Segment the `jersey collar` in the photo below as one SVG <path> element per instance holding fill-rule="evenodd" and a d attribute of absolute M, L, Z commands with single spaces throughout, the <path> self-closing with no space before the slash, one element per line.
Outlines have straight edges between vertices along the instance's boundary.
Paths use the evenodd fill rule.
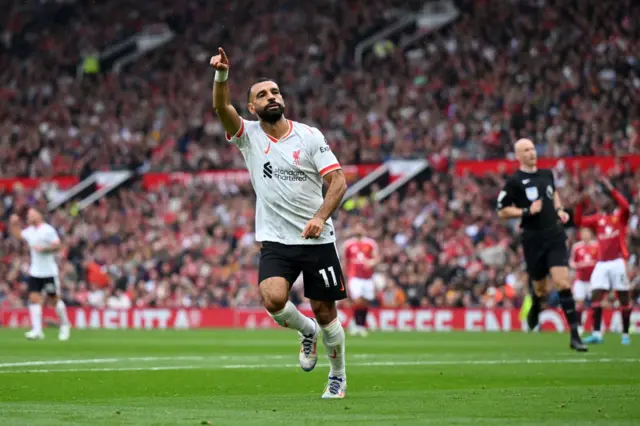
<path fill-rule="evenodd" d="M 293 127 L 293 123 L 291 120 L 287 120 L 289 125 L 289 129 L 285 135 L 284 135 L 279 139 L 277 139 L 270 135 L 265 132 L 265 134 L 272 142 L 276 143 L 285 139 L 292 133 Z"/>

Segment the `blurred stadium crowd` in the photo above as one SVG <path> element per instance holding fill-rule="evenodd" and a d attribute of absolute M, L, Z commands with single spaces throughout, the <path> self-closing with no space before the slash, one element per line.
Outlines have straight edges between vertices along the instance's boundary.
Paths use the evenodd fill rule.
<path fill-rule="evenodd" d="M 402 37 L 388 40 L 392 49 L 368 52 L 360 65 L 353 58 L 355 44 L 393 21 L 403 9 L 418 7 L 422 2 L 391 0 L 229 2 L 122 1 L 100 2 L 78 1 L 50 2 L 32 9 L 29 2 L 15 2 L 3 20 L 0 41 L 0 176 L 33 177 L 73 174 L 85 177 L 95 170 L 127 169 L 165 171 L 191 171 L 244 167 L 240 153 L 224 141 L 223 131 L 210 108 L 211 73 L 207 67 L 210 53 L 220 43 L 232 60 L 231 86 L 237 107 L 246 117 L 246 88 L 257 76 L 275 76 L 284 89 L 288 117 L 321 128 L 343 165 L 401 158 L 446 159 L 429 182 L 411 185 L 403 196 L 396 194 L 383 203 L 369 202 L 355 210 L 340 210 L 336 221 L 340 239 L 348 238 L 352 223 L 364 219 L 384 254 L 376 274 L 381 306 L 518 306 L 527 283 L 512 223 L 498 222 L 493 206 L 503 176 L 454 177 L 449 166 L 458 159 L 508 158 L 513 140 L 523 135 L 534 139 L 540 156 L 616 155 L 640 153 L 640 7 L 630 0 L 503 1 L 499 0 L 457 0 L 462 15 L 457 21 L 410 44 Z M 146 192 L 138 182 L 79 213 L 59 208 L 49 219 L 63 237 L 66 247 L 61 256 L 63 295 L 70 305 L 109 306 L 258 306 L 256 265 L 259 251 L 253 236 L 254 195 L 249 185 L 171 185 Z M 118 73 L 104 72 L 76 77 L 81 59 L 159 21 L 177 35 L 163 47 L 141 57 Z M 23 306 L 28 252 L 10 239 L 0 241 L 0 305 Z M 571 206 L 597 173 L 586 169 L 574 176 L 560 168 L 555 171 L 566 204 Z M 28 203 L 47 209 L 41 192 L 19 191 L 2 193 L 2 220 Z M 640 209 L 635 205 L 630 224 L 632 280 L 639 281 Z M 614 183 L 633 203 L 637 203 L 640 174 L 622 169 L 613 171 Z M 298 291 L 297 303 L 305 303 Z"/>

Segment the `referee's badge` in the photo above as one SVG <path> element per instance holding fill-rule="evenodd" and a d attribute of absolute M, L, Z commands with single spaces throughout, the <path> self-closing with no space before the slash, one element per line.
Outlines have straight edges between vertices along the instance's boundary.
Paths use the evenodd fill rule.
<path fill-rule="evenodd" d="M 538 188 L 536 187 L 527 187 L 525 190 L 528 200 L 533 201 L 537 200 L 539 197 Z"/>
<path fill-rule="evenodd" d="M 549 185 L 547 185 L 546 190 L 546 194 L 549 199 L 553 199 L 553 195 L 554 193 L 553 188 Z"/>

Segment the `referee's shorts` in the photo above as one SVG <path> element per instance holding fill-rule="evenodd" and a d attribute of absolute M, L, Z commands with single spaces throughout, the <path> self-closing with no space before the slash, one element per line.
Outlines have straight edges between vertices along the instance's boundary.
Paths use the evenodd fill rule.
<path fill-rule="evenodd" d="M 535 281 L 543 280 L 549 274 L 549 270 L 553 267 L 568 267 L 569 261 L 569 253 L 566 244 L 567 237 L 563 227 L 557 227 L 538 231 L 532 230 L 525 230 L 521 236 L 521 240 L 528 274 L 531 279 Z"/>

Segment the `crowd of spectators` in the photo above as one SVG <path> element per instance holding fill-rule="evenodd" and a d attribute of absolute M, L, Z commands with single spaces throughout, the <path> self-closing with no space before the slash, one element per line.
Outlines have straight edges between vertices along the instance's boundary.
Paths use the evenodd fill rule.
<path fill-rule="evenodd" d="M 0 20 L 4 20 L 0 60 L 0 176 L 45 176 L 53 174 L 86 174 L 96 169 L 138 167 L 152 163 L 156 169 L 210 169 L 242 164 L 223 139 L 222 129 L 212 115 L 210 97 L 212 73 L 208 65 L 209 57 L 219 44 L 225 46 L 234 63 L 234 100 L 245 104 L 244 89 L 250 78 L 262 74 L 277 76 L 286 86 L 303 68 L 292 69 L 293 53 L 309 66 L 321 59 L 311 52 L 313 43 L 320 42 L 325 56 L 342 39 L 340 57 L 352 57 L 353 43 L 385 25 L 397 7 L 407 8 L 412 2 L 398 0 L 293 2 L 284 0 L 257 3 L 246 0 L 215 2 L 202 0 L 145 2 L 138 0 L 103 2 L 77 0 L 25 10 L 18 0 Z M 84 57 L 104 50 L 147 26 L 158 23 L 171 27 L 176 36 L 168 45 L 140 58 L 120 73 L 106 72 L 78 79 L 77 70 Z M 292 93 L 290 115 L 294 118 L 304 118 Z"/>
<path fill-rule="evenodd" d="M 65 248 L 60 257 L 63 296 L 69 305 L 119 308 L 132 306 L 189 307 L 219 306 L 246 307 L 260 306 L 260 298 L 257 286 L 257 268 L 259 248 L 254 235 L 254 200 L 250 184 L 201 184 L 191 185 L 175 184 L 145 192 L 136 184 L 74 215 L 73 210 L 59 209 L 48 219 L 62 236 Z M 494 211 L 495 197 L 504 180 L 498 175 L 456 177 L 438 173 L 429 181 L 411 184 L 402 198 L 396 194 L 383 203 L 366 203 L 351 211 L 341 209 L 335 219 L 340 243 L 349 237 L 353 224 L 364 220 L 372 238 L 380 244 L 382 258 L 375 275 L 379 306 L 449 307 L 464 306 L 519 306 L 526 291 L 527 280 L 517 239 L 516 223 L 498 221 Z M 22 306 L 26 299 L 26 284 L 29 256 L 25 246 L 6 238 L 0 245 L 4 257 L 0 265 L 0 303 L 5 307 Z M 559 167 L 555 172 L 559 190 L 568 207 L 575 204 L 580 194 L 594 182 L 596 172 L 588 169 L 575 178 Z M 637 255 L 640 251 L 640 207 L 635 205 L 629 226 L 631 251 L 630 272 L 634 284 L 640 280 Z M 613 176 L 613 183 L 631 200 L 637 200 L 640 174 L 618 169 Z M 28 203 L 30 194 L 17 193 L 4 198 L 17 210 Z M 294 287 L 294 302 L 306 303 L 298 282 Z M 575 241 L 574 231 L 569 229 L 569 245 Z"/>
<path fill-rule="evenodd" d="M 207 66 L 210 54 L 222 44 L 232 60 L 231 87 L 235 104 L 246 117 L 246 87 L 259 76 L 275 77 L 284 89 L 288 117 L 319 127 L 328 137 L 342 163 L 377 162 L 393 157 L 421 157 L 427 152 L 454 159 L 503 157 L 508 154 L 511 141 L 522 134 L 535 138 L 540 155 L 555 156 L 638 153 L 640 89 L 640 7 L 630 0 L 583 0 L 549 1 L 455 0 L 462 16 L 452 24 L 408 44 L 405 32 L 390 38 L 392 51 L 366 55 L 360 66 L 354 59 L 354 45 L 420 3 L 400 0 L 295 2 L 283 0 L 259 3 L 242 0 L 215 2 L 201 0 L 144 2 L 136 0 L 105 2 L 74 1 L 50 2 L 40 10 L 21 7 L 19 1 L 5 14 L 0 54 L 0 172 L 2 176 L 37 176 L 55 174 L 86 174 L 97 169 L 147 166 L 162 171 L 242 167 L 241 158 L 224 141 L 222 128 L 210 109 L 211 70 Z M 170 43 L 143 56 L 120 73 L 102 72 L 95 78 L 76 79 L 77 67 L 86 53 L 101 51 L 148 25 L 161 22 L 177 34 Z"/>
<path fill-rule="evenodd" d="M 407 33 L 390 39 L 395 48 L 384 55 L 366 54 L 360 66 L 354 60 L 354 44 L 419 3 L 396 0 L 295 2 L 282 0 L 268 2 L 228 1 L 93 2 L 74 0 L 50 4 L 39 12 L 15 1 L 4 18 L 0 43 L 0 176 L 88 175 L 93 170 L 126 168 L 165 171 L 244 167 L 240 153 L 223 140 L 223 131 L 210 108 L 211 72 L 207 65 L 212 50 L 223 44 L 232 62 L 231 87 L 235 103 L 245 117 L 246 87 L 258 76 L 274 76 L 284 88 L 288 117 L 321 128 L 343 165 L 436 155 L 449 160 L 508 157 L 512 141 L 523 134 L 534 139 L 541 156 L 610 155 L 637 153 L 640 127 L 640 7 L 630 0 L 586 0 L 546 1 L 456 0 L 462 14 L 456 22 L 405 46 Z M 147 193 L 136 183 L 81 212 L 60 208 L 48 218 L 64 239 L 66 249 L 60 254 L 63 296 L 71 306 L 258 306 L 256 266 L 259 252 L 253 233 L 254 198 L 250 185 L 170 185 Z M 403 198 L 396 194 L 383 203 L 369 203 L 353 211 L 340 210 L 336 219 L 340 239 L 348 237 L 352 223 L 364 220 L 381 247 L 383 258 L 376 272 L 381 306 L 518 306 L 527 285 L 513 223 L 498 221 L 493 211 L 502 176 L 455 177 L 441 169 L 429 182 L 412 184 Z M 76 78 L 77 66 L 85 54 L 99 51 L 156 22 L 166 23 L 177 35 L 169 44 L 139 58 L 120 73 L 102 72 L 95 78 Z M 0 307 L 23 306 L 28 252 L 16 242 L 5 238 L 0 243 Z M 574 177 L 558 168 L 557 176 L 562 195 L 570 206 L 593 177 L 591 170 Z M 2 194 L 1 218 L 31 202 L 45 211 L 46 201 L 31 191 Z M 633 202 L 637 202 L 640 174 L 616 169 L 613 180 Z M 636 205 L 631 222 L 631 279 L 640 280 L 636 258 L 640 241 L 640 211 Z M 299 284 L 295 286 L 296 303 L 304 303 Z"/>

